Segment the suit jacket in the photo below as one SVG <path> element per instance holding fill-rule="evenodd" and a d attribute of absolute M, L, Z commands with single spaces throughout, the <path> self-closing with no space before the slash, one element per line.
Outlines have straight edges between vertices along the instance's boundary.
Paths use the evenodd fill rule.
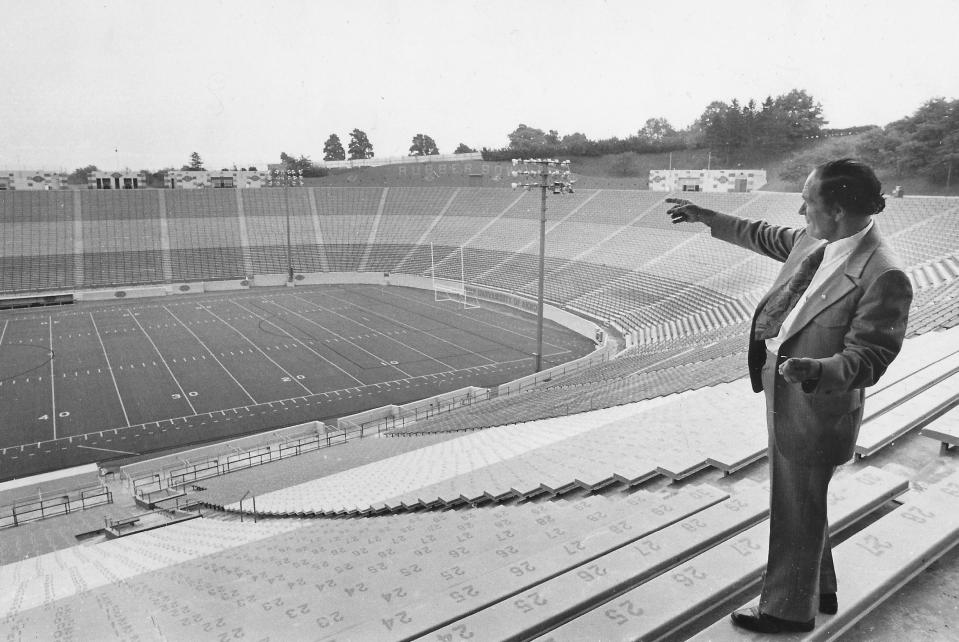
<path fill-rule="evenodd" d="M 789 460 L 835 466 L 851 459 L 861 423 L 864 388 L 876 384 L 900 350 L 905 333 L 913 290 L 897 256 L 883 240 L 876 226 L 872 227 L 844 264 L 801 309 L 777 355 L 780 361 L 790 357 L 816 358 L 823 367 L 820 379 L 790 385 L 777 373 L 773 392 L 767 391 L 767 405 L 771 398 L 770 442 Z M 762 369 L 768 354 L 764 341 L 753 340 L 756 317 L 768 297 L 786 283 L 802 261 L 821 241 L 808 236 L 805 230 L 783 227 L 717 213 L 709 223 L 713 236 L 785 263 L 781 272 L 753 315 L 748 357 L 750 377 L 754 391 L 763 391 Z"/>

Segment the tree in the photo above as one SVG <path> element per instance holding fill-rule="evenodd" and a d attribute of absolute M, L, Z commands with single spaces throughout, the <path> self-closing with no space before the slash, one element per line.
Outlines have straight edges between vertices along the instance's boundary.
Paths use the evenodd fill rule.
<path fill-rule="evenodd" d="M 639 137 L 651 141 L 658 142 L 667 137 L 676 134 L 675 130 L 670 124 L 666 118 L 651 118 L 647 120 L 644 126 L 638 133 Z"/>
<path fill-rule="evenodd" d="M 759 149 L 767 153 L 794 149 L 808 139 L 820 136 L 824 123 L 821 105 L 803 90 L 793 90 L 776 98 L 768 97 L 759 106 L 751 98 L 744 106 L 735 98 L 728 104 L 719 100 L 710 103 L 695 124 L 691 133 L 700 137 L 704 145 L 723 149 L 727 152 L 744 148 Z"/>
<path fill-rule="evenodd" d="M 190 164 L 182 166 L 182 170 L 187 171 L 204 171 L 203 163 L 201 158 L 199 154 L 195 151 L 190 154 Z"/>
<path fill-rule="evenodd" d="M 78 168 L 68 175 L 67 180 L 68 184 L 81 185 L 87 185 L 89 175 L 94 172 L 99 171 L 96 165 L 89 165 L 85 167 Z"/>
<path fill-rule="evenodd" d="M 346 154 L 341 142 L 337 134 L 332 133 L 326 141 L 324 145 L 324 161 L 338 161 L 346 159 Z"/>
<path fill-rule="evenodd" d="M 897 167 L 899 158 L 897 152 L 899 142 L 895 137 L 888 134 L 881 128 L 877 127 L 862 134 L 856 146 L 855 156 L 859 157 L 862 161 L 870 165 L 880 167 Z"/>
<path fill-rule="evenodd" d="M 574 133 L 563 136 L 561 143 L 566 146 L 579 145 L 583 145 L 590 142 L 585 134 L 578 132 L 574 132 Z"/>
<path fill-rule="evenodd" d="M 419 156 L 438 155 L 439 151 L 434 140 L 428 135 L 417 133 L 412 140 L 412 144 L 409 149 L 409 156 Z"/>
<path fill-rule="evenodd" d="M 471 148 L 464 143 L 460 142 L 458 146 L 454 151 L 454 154 L 475 153 L 476 151 L 475 149 Z"/>
<path fill-rule="evenodd" d="M 865 159 L 898 171 L 905 169 L 921 174 L 934 183 L 951 183 L 959 167 L 959 100 L 948 101 L 943 98 L 933 98 L 922 105 L 913 115 L 891 123 L 881 132 L 870 132 L 865 136 L 857 150 Z"/>
<path fill-rule="evenodd" d="M 509 148 L 516 150 L 527 150 L 533 147 L 546 144 L 546 137 L 544 131 L 521 123 L 513 132 L 508 135 L 510 141 Z"/>
<path fill-rule="evenodd" d="M 777 97 L 774 102 L 774 108 L 778 113 L 779 118 L 783 119 L 785 139 L 792 145 L 800 143 L 805 139 L 818 137 L 825 122 L 822 116 L 822 108 L 820 104 L 815 102 L 813 98 L 803 90 L 792 89 L 788 94 Z"/>
<path fill-rule="evenodd" d="M 281 161 L 287 168 L 299 171 L 303 177 L 319 177 L 326 176 L 328 172 L 323 168 L 316 167 L 308 156 L 302 155 L 298 158 L 289 155 L 282 151 L 280 157 Z"/>
<path fill-rule="evenodd" d="M 853 156 L 850 142 L 837 139 L 831 144 L 806 151 L 801 151 L 786 159 L 783 163 L 778 175 L 781 180 L 793 184 L 796 188 L 800 188 L 811 171 L 820 164 L 839 158 Z"/>
<path fill-rule="evenodd" d="M 764 150 L 772 150 L 776 145 L 777 139 L 775 121 L 775 109 L 773 98 L 768 95 L 759 108 L 754 114 L 754 123 L 752 131 L 753 135 L 753 144 L 758 148 Z"/>
<path fill-rule="evenodd" d="M 348 146 L 350 160 L 374 158 L 373 147 L 368 138 L 366 133 L 361 130 L 355 128 L 350 135 L 350 142 Z"/>
<path fill-rule="evenodd" d="M 550 129 L 545 136 L 545 143 L 549 145 L 557 145 L 560 143 L 559 132 L 554 129 Z"/>

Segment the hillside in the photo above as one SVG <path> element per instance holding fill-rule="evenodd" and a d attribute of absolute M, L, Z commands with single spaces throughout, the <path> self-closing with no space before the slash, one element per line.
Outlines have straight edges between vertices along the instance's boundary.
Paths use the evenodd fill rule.
<path fill-rule="evenodd" d="M 633 152 L 597 157 L 569 157 L 578 188 L 648 189 L 649 170 L 673 168 L 679 169 L 706 168 L 719 169 L 736 167 L 766 170 L 768 182 L 762 189 L 766 191 L 801 191 L 802 183 L 782 180 L 779 174 L 791 159 L 798 156 L 815 161 L 854 155 L 860 135 L 819 140 L 794 153 L 772 156 L 746 152 L 727 158 L 722 152 L 703 149 L 678 150 L 671 153 L 638 154 Z M 510 176 L 512 165 L 506 162 L 467 161 L 463 162 L 409 163 L 345 170 L 334 170 L 327 177 L 304 180 L 308 186 L 380 187 L 391 186 L 476 186 L 509 188 L 516 179 Z M 902 185 L 908 195 L 959 195 L 959 181 L 955 181 L 950 190 L 929 183 L 924 178 L 888 171 L 878 171 L 885 192 L 891 192 L 894 186 Z"/>

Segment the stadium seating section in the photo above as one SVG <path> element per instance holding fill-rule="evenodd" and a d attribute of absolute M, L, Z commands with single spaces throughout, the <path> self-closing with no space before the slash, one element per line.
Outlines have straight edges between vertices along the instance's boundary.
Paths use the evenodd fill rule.
<path fill-rule="evenodd" d="M 429 275 L 432 244 L 437 276 L 464 280 L 477 286 L 535 296 L 538 277 L 539 194 L 486 188 L 394 187 L 390 188 L 306 188 L 294 189 L 98 192 L 4 192 L 0 197 L 0 294 L 155 283 L 241 278 L 252 274 L 285 274 L 291 262 L 296 273 L 369 271 Z M 767 283 L 776 266 L 742 251 L 713 242 L 701 228 L 669 225 L 660 193 L 621 190 L 581 190 L 573 194 L 548 198 L 546 296 L 549 303 L 593 316 L 628 331 L 691 316 L 707 308 L 729 308 Z M 878 223 L 908 264 L 916 268 L 916 284 L 934 286 L 954 281 L 959 272 L 954 240 L 959 234 L 959 200 L 917 197 L 891 200 Z M 798 194 L 760 193 L 747 194 L 697 194 L 690 197 L 705 205 L 742 216 L 795 224 Z"/>
<path fill-rule="evenodd" d="M 323 424 L 244 438 L 125 466 L 114 480 L 89 473 L 0 493 L 0 627 L 9 639 L 297 639 L 406 640 L 737 639 L 724 614 L 755 597 L 766 557 L 768 486 L 750 465 L 765 456 L 762 399 L 742 383 L 749 315 L 775 272 L 775 264 L 711 239 L 701 227 L 670 225 L 660 192 L 586 189 L 548 199 L 545 296 L 552 305 L 597 319 L 630 336 L 629 346 L 615 357 L 517 389 L 492 390 L 491 398 L 400 425 L 378 438 L 331 442 Z M 342 188 L 101 192 L 0 192 L 0 297 L 47 291 L 243 278 L 271 274 L 338 272 L 403 273 L 465 280 L 475 287 L 535 296 L 538 276 L 539 192 L 461 187 Z M 832 639 L 959 542 L 959 473 L 946 473 L 924 486 L 870 463 L 877 452 L 914 431 L 940 443 L 942 459 L 959 443 L 959 199 L 911 197 L 890 200 L 878 224 L 908 265 L 916 291 L 906 345 L 879 385 L 870 389 L 855 462 L 839 471 L 829 493 L 831 533 L 855 532 L 834 551 L 843 580 L 841 613 L 823 618 L 810 639 Z M 797 223 L 798 194 L 685 194 L 707 207 L 789 226 Z M 207 471 L 205 461 L 244 461 L 238 472 Z M 298 444 L 308 432 L 314 444 L 288 459 L 271 455 Z"/>

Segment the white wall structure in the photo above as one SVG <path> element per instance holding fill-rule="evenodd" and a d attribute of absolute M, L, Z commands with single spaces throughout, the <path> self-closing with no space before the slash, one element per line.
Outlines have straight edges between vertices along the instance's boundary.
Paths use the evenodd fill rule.
<path fill-rule="evenodd" d="M 67 175 L 47 170 L 0 170 L 0 190 L 28 190 L 35 191 L 64 189 L 67 185 Z"/>
<path fill-rule="evenodd" d="M 147 178 L 145 173 L 128 171 L 121 172 L 96 171 L 88 174 L 87 183 L 88 189 L 102 189 L 106 190 L 111 189 L 142 189 L 147 187 Z"/>
<path fill-rule="evenodd" d="M 651 170 L 649 176 L 649 189 L 653 191 L 675 192 L 690 191 L 715 192 L 749 192 L 760 189 L 766 184 L 766 171 L 761 169 L 668 169 L 666 170 Z"/>
<path fill-rule="evenodd" d="M 198 171 L 177 170 L 166 172 L 165 183 L 167 188 L 180 189 L 219 188 L 257 188 L 267 186 L 270 177 L 268 171 L 258 170 L 228 170 L 214 171 L 204 170 Z"/>

